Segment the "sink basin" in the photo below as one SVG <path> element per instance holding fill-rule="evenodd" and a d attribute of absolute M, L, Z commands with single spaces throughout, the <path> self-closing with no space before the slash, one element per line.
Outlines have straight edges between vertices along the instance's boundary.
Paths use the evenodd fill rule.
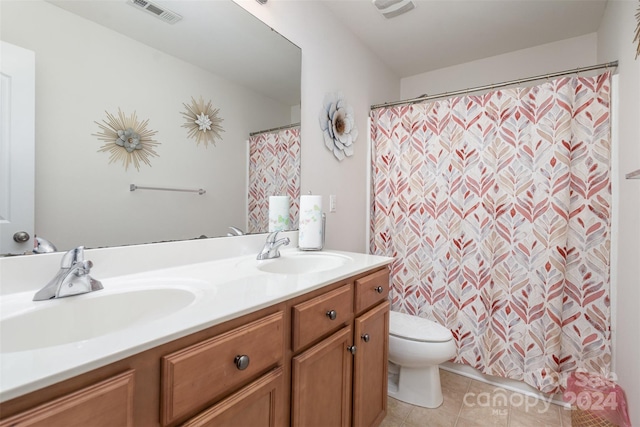
<path fill-rule="evenodd" d="M 330 253 L 313 253 L 295 252 L 297 253 L 282 254 L 281 257 L 269 260 L 258 261 L 257 269 L 264 272 L 279 274 L 299 274 L 314 273 L 334 269 L 344 265 L 352 259 L 347 256 Z"/>
<path fill-rule="evenodd" d="M 54 300 L 34 302 L 29 309 L 0 320 L 0 350 L 4 353 L 31 350 L 83 341 L 168 316 L 192 304 L 198 298 L 198 290 L 185 287 L 154 287 L 130 289 L 117 288 L 113 290 L 108 289 L 105 282 L 105 289 L 97 292 Z"/>

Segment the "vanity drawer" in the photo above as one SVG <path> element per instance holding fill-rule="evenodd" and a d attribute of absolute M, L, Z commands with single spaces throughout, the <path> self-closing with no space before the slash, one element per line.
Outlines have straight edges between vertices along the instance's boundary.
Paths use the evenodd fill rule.
<path fill-rule="evenodd" d="M 169 424 L 189 414 L 202 409 L 215 400 L 265 371 L 283 362 L 284 344 L 284 317 L 282 312 L 278 312 L 166 356 L 162 358 L 161 414 L 163 426 Z M 248 366 L 242 366 L 244 361 L 248 361 Z"/>
<path fill-rule="evenodd" d="M 351 321 L 353 314 L 353 288 L 352 284 L 348 284 L 312 299 L 296 305 L 292 309 L 292 320 L 293 324 L 292 341 L 292 350 L 296 351 L 326 334 L 337 329 L 347 323 Z"/>
<path fill-rule="evenodd" d="M 388 298 L 389 290 L 389 272 L 388 268 L 385 268 L 376 272 L 356 280 L 355 283 L 355 312 L 359 313 L 380 302 Z"/>

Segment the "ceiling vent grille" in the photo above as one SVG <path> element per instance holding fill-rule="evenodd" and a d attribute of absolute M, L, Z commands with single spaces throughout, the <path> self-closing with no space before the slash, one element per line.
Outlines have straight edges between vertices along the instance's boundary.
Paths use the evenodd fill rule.
<path fill-rule="evenodd" d="M 387 19 L 392 18 L 409 11 L 415 8 L 415 5 L 412 0 L 372 0 L 372 2 L 377 9 Z"/>
<path fill-rule="evenodd" d="M 147 0 L 128 0 L 129 4 L 145 11 L 168 23 L 173 24 L 181 20 L 182 16 L 159 5 Z"/>

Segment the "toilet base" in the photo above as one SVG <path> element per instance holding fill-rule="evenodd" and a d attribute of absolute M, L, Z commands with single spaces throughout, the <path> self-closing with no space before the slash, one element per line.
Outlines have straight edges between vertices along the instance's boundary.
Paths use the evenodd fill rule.
<path fill-rule="evenodd" d="M 410 404 L 427 408 L 438 408 L 443 402 L 439 371 L 439 366 L 435 365 L 421 368 L 409 368 L 400 366 L 398 371 L 397 365 L 390 363 L 389 372 L 388 395 L 393 398 Z"/>

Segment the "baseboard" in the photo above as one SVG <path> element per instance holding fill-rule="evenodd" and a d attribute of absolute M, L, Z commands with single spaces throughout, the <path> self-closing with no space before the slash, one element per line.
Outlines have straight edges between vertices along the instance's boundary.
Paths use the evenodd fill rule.
<path fill-rule="evenodd" d="M 554 404 L 565 407 L 571 406 L 562 400 L 562 394 L 549 394 L 543 393 L 536 389 L 521 381 L 486 375 L 467 365 L 457 364 L 446 362 L 440 365 L 441 369 L 485 383 L 511 391 L 523 394 L 527 396 L 543 400 L 549 401 Z"/>

